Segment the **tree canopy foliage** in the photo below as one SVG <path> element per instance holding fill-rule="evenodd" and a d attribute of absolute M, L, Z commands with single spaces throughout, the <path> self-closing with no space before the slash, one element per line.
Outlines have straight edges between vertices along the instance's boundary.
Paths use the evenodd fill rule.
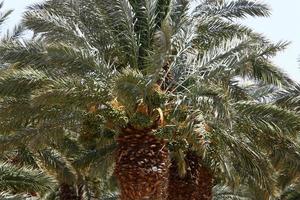
<path fill-rule="evenodd" d="M 269 17 L 270 11 L 269 6 L 263 3 L 247 0 L 224 1 L 220 0 L 203 0 L 194 2 L 186 0 L 50 0 L 31 6 L 24 14 L 22 24 L 2 38 L 0 46 L 0 183 L 0 199 L 20 199 L 32 196 L 44 199 L 117 199 L 120 192 L 122 200 L 122 184 L 114 171 L 123 167 L 119 165 L 121 157 L 120 142 L 123 136 L 132 132 L 149 134 L 149 145 L 158 145 L 157 141 L 164 141 L 169 153 L 168 158 L 176 164 L 178 177 L 188 177 L 190 173 L 188 154 L 193 151 L 212 175 L 214 199 L 295 199 L 299 197 L 299 183 L 300 161 L 299 136 L 300 127 L 299 102 L 300 87 L 272 62 L 271 58 L 286 48 L 289 42 L 274 43 L 237 21 L 249 17 Z M 129 139 L 128 148 L 121 151 L 130 152 L 130 144 L 145 144 L 137 138 L 137 142 Z M 0 24 L 6 19 L 11 10 L 0 15 Z M 34 35 L 27 40 L 23 35 L 24 31 L 31 31 Z M 158 165 L 149 164 L 152 171 L 159 173 Z M 138 167 L 140 163 L 131 163 Z"/>

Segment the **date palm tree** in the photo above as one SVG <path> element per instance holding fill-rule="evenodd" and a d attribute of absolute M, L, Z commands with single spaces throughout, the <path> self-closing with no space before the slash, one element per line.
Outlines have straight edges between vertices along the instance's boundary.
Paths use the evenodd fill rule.
<path fill-rule="evenodd" d="M 297 113 L 260 101 L 265 95 L 258 88 L 271 84 L 277 87 L 288 84 L 292 81 L 269 61 L 269 57 L 285 47 L 284 43 L 272 44 L 264 38 L 232 20 L 249 16 L 269 16 L 269 11 L 266 5 L 245 0 L 240 0 L 229 3 L 222 1 L 202 1 L 191 13 L 189 1 L 181 0 L 153 0 L 149 1 L 121 0 L 97 0 L 71 1 L 52 0 L 32 6 L 24 15 L 23 25 L 33 32 L 33 38 L 28 41 L 9 36 L 0 45 L 0 58 L 2 67 L 0 77 L 1 112 L 0 110 L 1 131 L 20 139 L 20 145 L 41 144 L 37 156 L 44 165 L 54 168 L 55 174 L 60 183 L 61 199 L 77 199 L 79 195 L 72 196 L 73 190 L 79 191 L 77 183 L 87 171 L 91 173 L 101 166 L 103 154 L 114 158 L 114 172 L 120 188 L 120 196 L 122 200 L 159 199 L 186 199 L 184 195 L 188 194 L 194 199 L 212 199 L 212 185 L 221 182 L 226 182 L 233 186 L 239 182 L 257 181 L 258 186 L 272 195 L 275 190 L 271 164 L 268 158 L 274 150 L 269 141 L 286 141 L 280 150 L 285 149 L 299 128 L 300 119 Z M 56 140 L 56 136 L 64 138 L 65 133 L 71 133 L 75 139 L 86 152 L 73 154 L 69 152 L 63 138 Z M 254 82 L 255 93 L 251 93 L 247 87 L 240 86 L 238 79 L 249 79 Z M 61 176 L 57 172 L 69 169 L 71 176 Z M 54 165 L 52 160 L 59 154 L 63 160 Z M 102 167 L 108 170 L 113 164 Z"/>

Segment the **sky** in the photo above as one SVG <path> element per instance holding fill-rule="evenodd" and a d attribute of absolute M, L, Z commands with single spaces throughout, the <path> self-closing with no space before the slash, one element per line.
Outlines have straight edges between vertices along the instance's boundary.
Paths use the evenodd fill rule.
<path fill-rule="evenodd" d="M 300 26 L 298 23 L 298 19 L 300 22 L 300 0 L 261 0 L 260 2 L 266 3 L 271 6 L 272 12 L 271 17 L 267 18 L 250 18 L 245 20 L 244 23 L 258 32 L 261 33 L 274 42 L 283 41 L 290 41 L 291 43 L 287 49 L 283 52 L 278 55 L 274 58 L 274 63 L 278 66 L 283 69 L 283 71 L 289 74 L 291 78 L 299 82 L 300 82 L 300 61 L 299 63 L 296 61 L 300 60 Z M 10 17 L 6 24 L 3 28 L 10 28 L 17 24 L 21 20 L 22 12 L 31 4 L 44 1 L 42 0 L 4 0 L 4 9 L 14 9 L 13 13 Z"/>

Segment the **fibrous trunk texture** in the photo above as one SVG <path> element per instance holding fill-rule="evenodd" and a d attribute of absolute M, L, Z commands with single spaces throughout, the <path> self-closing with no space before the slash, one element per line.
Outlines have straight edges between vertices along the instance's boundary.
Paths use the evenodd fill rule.
<path fill-rule="evenodd" d="M 60 186 L 59 197 L 60 195 L 60 200 L 78 200 L 80 199 L 77 194 L 76 189 L 74 186 L 66 184 L 61 184 Z"/>
<path fill-rule="evenodd" d="M 170 168 L 169 184 L 168 191 L 168 200 L 211 200 L 212 198 L 213 176 L 209 169 L 202 164 L 202 159 L 193 152 L 189 151 L 186 156 L 185 160 L 187 167 L 187 172 L 185 177 L 179 177 L 178 169 L 176 161 L 172 161 L 172 164 Z"/>
<path fill-rule="evenodd" d="M 168 175 L 170 162 L 169 157 L 169 153 L 165 141 L 157 138 L 153 135 L 152 135 L 147 131 L 136 130 L 130 129 L 126 129 L 118 138 L 118 153 L 117 151 L 115 174 L 118 180 L 121 192 L 121 200 L 163 200 L 167 198 Z"/>

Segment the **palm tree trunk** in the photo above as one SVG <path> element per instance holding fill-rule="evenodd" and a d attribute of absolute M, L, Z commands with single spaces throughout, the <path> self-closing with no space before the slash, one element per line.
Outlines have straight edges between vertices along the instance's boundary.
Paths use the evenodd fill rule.
<path fill-rule="evenodd" d="M 141 200 L 145 199 L 150 200 L 163 200 L 167 198 L 168 175 L 169 169 L 169 153 L 164 140 L 157 138 L 149 133 L 149 131 L 144 130 L 144 131 L 126 128 L 118 138 L 118 149 L 116 159 L 116 165 L 115 172 L 121 191 L 121 200 Z"/>
<path fill-rule="evenodd" d="M 76 188 L 74 186 L 66 184 L 62 184 L 60 185 L 59 194 L 60 200 L 78 200 L 80 199 L 77 194 Z"/>
<path fill-rule="evenodd" d="M 185 199 L 194 200 L 211 200 L 212 198 L 213 179 L 213 175 L 208 168 L 202 165 L 201 158 L 194 153 L 189 151 L 186 156 L 185 160 L 187 165 L 187 172 L 185 177 L 179 177 L 178 169 L 176 161 L 172 161 L 170 169 L 169 183 L 168 192 L 168 200 L 187 200 Z"/>

